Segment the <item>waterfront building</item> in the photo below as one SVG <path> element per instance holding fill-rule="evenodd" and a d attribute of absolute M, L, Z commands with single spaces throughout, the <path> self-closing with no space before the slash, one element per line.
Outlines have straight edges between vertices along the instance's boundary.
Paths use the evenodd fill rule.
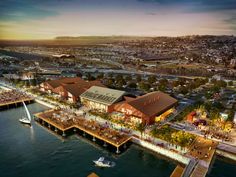
<path fill-rule="evenodd" d="M 159 121 L 164 119 L 171 113 L 175 110 L 174 107 L 177 103 L 177 100 L 166 94 L 162 92 L 156 91 L 158 92 L 152 92 L 142 96 L 135 98 L 126 98 L 126 100 L 116 104 L 114 107 L 114 113 L 112 114 L 116 115 L 116 114 L 120 117 L 126 122 L 128 122 L 135 125 L 136 124 L 142 123 L 147 124 L 151 124 L 155 122 L 155 121 Z"/>
<path fill-rule="evenodd" d="M 56 92 L 63 98 L 69 101 L 74 103 L 80 101 L 79 96 L 83 93 L 88 89 L 93 86 L 96 86 L 105 87 L 100 81 L 96 80 L 94 81 L 82 81 L 78 83 L 72 84 L 63 84 L 56 88 L 55 89 Z"/>
<path fill-rule="evenodd" d="M 81 103 L 87 107 L 93 110 L 96 110 L 102 112 L 109 112 L 109 113 L 113 111 L 114 104 L 122 100 L 124 95 L 127 94 L 123 91 L 112 89 L 102 87 L 94 86 L 93 86 L 90 88 L 82 94 L 80 95 Z"/>
<path fill-rule="evenodd" d="M 41 84 L 40 85 L 40 90 L 45 92 L 52 93 L 56 94 L 62 98 L 71 102 L 75 103 L 79 101 L 79 96 L 88 89 L 93 86 L 96 86 L 105 87 L 101 82 L 97 80 L 93 81 L 86 81 L 80 78 L 81 77 L 77 77 L 75 78 L 62 78 L 55 80 L 47 81 Z"/>
<path fill-rule="evenodd" d="M 19 80 L 17 79 L 25 81 L 27 80 L 31 80 L 35 79 L 35 73 L 33 72 L 21 72 L 17 74 L 3 74 L 3 76 L 4 78 L 12 80 L 12 79 L 15 80 Z"/>
<path fill-rule="evenodd" d="M 50 93 L 58 93 L 55 89 L 60 86 L 64 84 L 64 85 L 69 84 L 73 84 L 81 82 L 83 80 L 79 77 L 74 77 L 76 78 L 61 78 L 57 79 L 44 82 L 40 84 L 40 90 L 43 91 Z"/>

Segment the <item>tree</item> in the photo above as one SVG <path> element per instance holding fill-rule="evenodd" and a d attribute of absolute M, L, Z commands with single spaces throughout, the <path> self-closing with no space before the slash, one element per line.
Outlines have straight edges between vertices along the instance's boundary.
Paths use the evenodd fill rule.
<path fill-rule="evenodd" d="M 141 134 L 141 138 L 142 140 L 142 135 L 145 130 L 145 124 L 141 123 L 140 123 L 136 125 L 136 130 L 138 130 Z"/>
<path fill-rule="evenodd" d="M 86 79 L 90 81 L 95 80 L 95 77 L 93 76 L 89 73 L 85 76 L 88 78 Z"/>
<path fill-rule="evenodd" d="M 167 86 L 168 82 L 168 80 L 166 79 L 160 79 L 159 82 L 159 84 Z"/>
<path fill-rule="evenodd" d="M 108 76 L 108 78 L 113 78 L 113 73 L 109 73 Z"/>
<path fill-rule="evenodd" d="M 126 82 L 129 81 L 133 80 L 132 79 L 131 75 L 129 75 L 125 77 Z"/>
<path fill-rule="evenodd" d="M 229 81 L 228 84 L 228 86 L 233 86 L 233 81 Z"/>
<path fill-rule="evenodd" d="M 36 86 L 36 82 L 37 84 L 36 79 L 32 79 L 30 82 L 31 87 L 32 86 Z"/>
<path fill-rule="evenodd" d="M 212 109 L 211 109 L 209 114 L 209 118 L 213 120 L 216 119 L 220 118 L 219 117 L 219 110 L 216 108 Z"/>
<path fill-rule="evenodd" d="M 155 75 L 150 75 L 148 78 L 149 85 L 150 84 L 152 84 L 156 82 L 157 80 L 157 79 Z"/>
<path fill-rule="evenodd" d="M 145 91 L 149 91 L 151 87 L 150 84 L 144 82 L 140 82 L 142 83 L 139 83 L 139 87 L 140 89 Z"/>
<path fill-rule="evenodd" d="M 116 75 L 115 79 L 116 81 L 123 80 L 123 75 L 119 74 L 117 75 Z"/>
<path fill-rule="evenodd" d="M 118 80 L 117 83 L 117 87 L 119 88 L 123 87 L 126 83 L 124 79 L 120 79 L 122 80 Z"/>
<path fill-rule="evenodd" d="M 103 79 L 104 77 L 104 73 L 100 73 L 97 77 L 97 79 Z"/>
<path fill-rule="evenodd" d="M 158 87 L 158 91 L 159 90 L 163 92 L 166 90 L 166 86 L 164 85 L 159 85 Z"/>
<path fill-rule="evenodd" d="M 137 84 L 133 82 L 130 82 L 128 85 L 129 88 L 137 88 Z"/>
<path fill-rule="evenodd" d="M 106 81 L 107 86 L 110 87 L 114 87 L 114 79 L 110 78 Z"/>
<path fill-rule="evenodd" d="M 182 78 L 179 77 L 178 79 L 179 85 L 184 85 L 186 81 L 186 79 Z"/>
<path fill-rule="evenodd" d="M 188 88 L 184 87 L 186 86 L 181 86 L 180 89 L 180 93 L 185 94 L 189 93 L 188 92 Z"/>
<path fill-rule="evenodd" d="M 211 83 L 214 84 L 218 81 L 217 80 L 213 78 L 212 80 L 211 78 Z"/>
<path fill-rule="evenodd" d="M 137 83 L 138 82 L 141 82 L 142 80 L 141 75 L 137 75 L 136 78 Z"/>
<path fill-rule="evenodd" d="M 178 87 L 176 86 L 180 85 L 179 81 L 175 81 L 177 80 L 173 81 L 172 81 L 171 85 L 173 86 L 171 87 Z"/>

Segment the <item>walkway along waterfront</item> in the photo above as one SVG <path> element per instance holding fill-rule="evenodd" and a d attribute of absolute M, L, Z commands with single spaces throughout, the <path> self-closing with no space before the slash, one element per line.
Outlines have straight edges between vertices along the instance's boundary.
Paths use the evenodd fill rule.
<path fill-rule="evenodd" d="M 71 121 L 60 119 L 60 121 L 65 121 L 63 125 L 59 122 L 55 121 L 56 119 L 52 121 L 46 117 L 36 117 L 41 114 L 39 113 L 35 115 L 35 120 L 42 124 L 50 130 L 57 134 L 61 134 L 62 136 L 66 136 L 67 132 L 71 131 L 74 132 L 81 131 L 85 134 L 92 136 L 94 141 L 97 139 L 101 140 L 104 144 L 105 147 L 108 143 L 109 144 L 117 148 L 117 152 L 118 154 L 121 146 L 124 147 L 131 138 L 133 142 L 151 150 L 168 157 L 175 160 L 192 168 L 191 172 L 193 176 L 205 176 L 208 170 L 211 161 L 214 155 L 215 149 L 216 147 L 209 149 L 210 150 L 207 155 L 209 161 L 198 159 L 198 163 L 194 165 L 194 168 L 190 167 L 193 165 L 188 165 L 191 161 L 192 155 L 187 153 L 184 155 L 183 153 L 175 152 L 170 149 L 165 149 L 164 147 L 160 147 L 156 145 L 146 141 L 144 139 L 134 136 L 132 137 L 125 134 L 121 134 L 127 136 L 127 141 L 122 141 L 117 144 L 116 141 L 111 138 L 109 138 L 110 132 L 103 132 L 108 134 L 104 137 L 102 136 L 95 130 L 99 130 L 99 128 L 105 128 L 112 131 L 116 131 L 111 128 L 105 127 L 97 123 L 100 118 L 96 118 L 94 121 L 86 119 L 80 115 L 79 117 L 77 114 L 77 118 Z M 177 170 L 175 171 L 179 171 L 177 176 L 182 176 L 186 170 Z M 88 121 L 88 125 L 84 126 L 85 125 L 83 121 Z M 58 116 L 58 112 L 53 115 L 55 118 Z M 118 127 L 116 133 L 121 133 Z M 64 116 L 69 118 L 69 114 Z M 97 127 L 96 123 L 97 124 L 102 127 Z M 174 171 L 172 175 L 176 175 Z M 112 128 L 114 125 L 112 122 Z M 50 104 L 50 102 L 46 104 Z M 43 112 L 45 113 L 49 111 Z M 134 133 L 130 133 L 130 135 L 132 134 Z M 62 110 L 57 110 L 58 111 Z M 180 172 L 181 171 L 181 175 Z"/>

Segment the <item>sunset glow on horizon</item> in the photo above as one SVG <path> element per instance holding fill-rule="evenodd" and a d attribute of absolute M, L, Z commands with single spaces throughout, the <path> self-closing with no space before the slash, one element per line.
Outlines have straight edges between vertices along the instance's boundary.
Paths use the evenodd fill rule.
<path fill-rule="evenodd" d="M 209 0 L 192 1 L 184 0 L 177 1 L 173 0 L 128 0 L 124 1 L 104 0 L 89 0 L 85 1 L 79 0 L 69 0 L 71 1 L 59 0 L 44 1 L 35 2 L 32 0 L 27 0 L 23 2 L 19 0 L 4 0 L 0 2 L 0 39 L 12 39 L 16 40 L 31 39 L 52 39 L 58 36 L 97 36 L 120 35 L 145 36 L 173 36 L 196 35 L 236 35 L 236 2 L 232 0 L 221 1 L 217 0 L 213 1 Z"/>

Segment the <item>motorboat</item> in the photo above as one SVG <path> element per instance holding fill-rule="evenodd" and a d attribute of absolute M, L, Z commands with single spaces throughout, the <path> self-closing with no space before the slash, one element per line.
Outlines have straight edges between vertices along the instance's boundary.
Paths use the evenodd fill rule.
<path fill-rule="evenodd" d="M 28 124 L 31 125 L 31 116 L 27 107 L 25 103 L 23 102 L 24 107 L 26 115 L 22 116 L 23 117 L 19 119 L 20 122 L 24 124 Z"/>
<path fill-rule="evenodd" d="M 96 166 L 103 167 L 114 167 L 115 166 L 115 162 L 109 161 L 104 159 L 106 158 L 103 157 L 101 157 L 97 160 L 92 161 L 94 162 Z"/>

